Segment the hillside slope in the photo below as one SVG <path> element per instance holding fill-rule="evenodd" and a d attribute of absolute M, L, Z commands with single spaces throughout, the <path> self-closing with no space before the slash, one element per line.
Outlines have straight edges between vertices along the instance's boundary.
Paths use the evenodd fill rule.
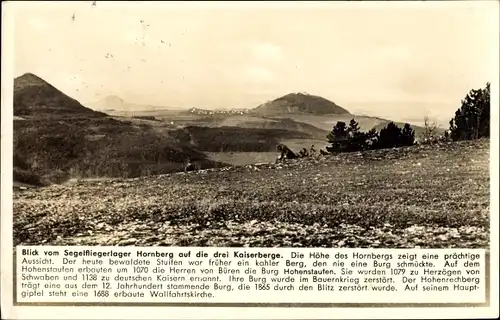
<path fill-rule="evenodd" d="M 27 190 L 14 193 L 13 212 L 14 245 L 96 245 L 262 247 L 443 248 L 487 248 L 489 244 L 489 139 L 428 146 L 418 146 L 300 159 L 282 164 L 266 164 L 128 179 L 119 179 L 107 181 L 84 181 L 65 186 L 55 186 L 40 190 Z M 74 212 L 86 212 L 84 220 Z M 33 223 L 33 216 L 37 216 L 37 223 Z"/>
<path fill-rule="evenodd" d="M 281 118 L 276 118 L 251 115 L 218 115 L 216 116 L 206 116 L 198 118 L 195 118 L 189 121 L 185 121 L 186 125 L 201 126 L 215 128 L 230 127 L 234 127 L 252 129 L 261 129 L 265 130 L 269 129 L 276 130 L 281 130 L 294 131 L 318 138 L 324 139 L 329 131 L 318 128 L 313 125 L 295 120 L 284 116 Z M 273 135 L 273 132 L 269 130 L 269 135 Z"/>
<path fill-rule="evenodd" d="M 217 127 L 189 126 L 171 133 L 171 135 L 176 137 L 180 141 L 190 142 L 194 146 L 201 151 L 220 152 L 229 152 L 233 151 L 242 152 L 267 152 L 272 151 L 276 152 L 276 147 L 283 139 L 307 139 L 312 137 L 308 134 L 303 132 L 281 129 L 268 129 L 252 128 L 230 127 Z"/>
<path fill-rule="evenodd" d="M 23 116 L 24 121 L 14 121 L 14 180 L 18 182 L 39 185 L 63 182 L 74 177 L 84 178 L 107 177 L 135 177 L 143 175 L 181 171 L 187 158 L 196 161 L 201 169 L 225 165 L 207 159 L 203 153 L 188 143 L 183 142 L 157 131 L 153 126 L 112 119 L 105 114 L 84 107 L 75 100 L 69 97 L 38 77 L 30 74 L 15 79 L 14 96 L 15 112 Z"/>
<path fill-rule="evenodd" d="M 263 115 L 286 114 L 290 114 L 301 113 L 321 115 L 332 114 L 349 114 L 349 111 L 339 106 L 333 102 L 319 96 L 311 95 L 304 93 L 291 93 L 286 95 L 265 103 L 251 110 L 251 113 Z"/>
<path fill-rule="evenodd" d="M 81 115 L 97 117 L 105 117 L 106 114 L 92 110 L 83 106 L 76 100 L 68 96 L 57 89 L 53 86 L 37 76 L 31 73 L 27 73 L 14 79 L 14 103 L 13 107 L 15 116 L 34 116 L 38 117 L 58 115 L 67 115 L 72 116 Z"/>

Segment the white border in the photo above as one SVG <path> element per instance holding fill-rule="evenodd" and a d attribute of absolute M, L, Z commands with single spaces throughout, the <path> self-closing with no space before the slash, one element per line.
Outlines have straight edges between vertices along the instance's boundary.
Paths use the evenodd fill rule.
<path fill-rule="evenodd" d="M 36 1 L 28 2 L 2 2 L 2 39 L 1 126 L 1 237 L 2 241 L 1 260 L 1 304 L 4 318 L 11 319 L 92 319 L 119 319 L 204 318 L 236 319 L 243 318 L 295 319 L 302 318 L 384 318 L 391 319 L 411 316 L 421 318 L 498 318 L 498 272 L 498 230 L 499 222 L 498 191 L 499 95 L 499 23 L 498 19 L 499 5 L 498 1 L 440 1 L 432 2 L 410 1 L 399 1 L 389 3 L 394 7 L 419 7 L 423 5 L 450 8 L 480 6 L 490 6 L 492 11 L 497 13 L 496 18 L 492 23 L 491 50 L 488 58 L 492 60 L 491 95 L 491 216 L 491 295 L 491 304 L 489 308 L 374 308 L 368 310 L 357 308 L 338 308 L 334 310 L 325 308 L 213 308 L 161 307 L 157 308 L 147 307 L 124 307 L 120 308 L 92 307 L 12 307 L 12 153 L 13 60 L 14 56 L 13 39 L 13 22 L 15 9 L 22 6 L 53 5 L 64 5 L 64 2 L 50 2 Z M 292 3 L 288 2 L 268 2 L 264 3 L 252 2 L 214 2 L 182 3 L 182 8 L 193 9 L 212 7 L 235 7 L 248 8 L 261 6 L 272 7 L 312 7 L 325 6 L 379 8 L 388 6 L 388 2 L 309 2 L 297 1 Z M 114 7 L 133 6 L 141 8 L 155 6 L 177 7 L 181 2 L 105 2 L 99 1 L 98 6 Z"/>

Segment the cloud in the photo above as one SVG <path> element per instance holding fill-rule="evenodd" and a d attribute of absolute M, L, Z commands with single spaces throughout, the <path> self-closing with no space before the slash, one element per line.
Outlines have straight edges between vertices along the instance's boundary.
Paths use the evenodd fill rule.
<path fill-rule="evenodd" d="M 271 71 L 266 68 L 257 66 L 255 66 L 245 67 L 244 72 L 245 78 L 253 82 L 262 83 L 267 83 L 274 82 L 275 78 L 275 76 Z"/>
<path fill-rule="evenodd" d="M 260 59 L 265 60 L 274 60 L 272 61 L 280 60 L 282 57 L 282 51 L 280 46 L 268 42 L 265 42 L 257 44 L 252 48 L 252 52 L 254 56 Z"/>

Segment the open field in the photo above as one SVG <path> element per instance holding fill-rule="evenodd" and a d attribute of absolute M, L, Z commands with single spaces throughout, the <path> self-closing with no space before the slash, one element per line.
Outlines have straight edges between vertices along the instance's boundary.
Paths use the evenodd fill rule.
<path fill-rule="evenodd" d="M 236 166 L 251 165 L 249 164 L 261 163 L 274 162 L 279 155 L 277 152 L 205 152 L 208 158 L 213 161 L 228 163 Z"/>
<path fill-rule="evenodd" d="M 391 120 L 376 117 L 357 115 L 322 115 L 300 114 L 294 114 L 293 119 L 298 122 L 308 124 L 329 132 L 338 121 L 342 121 L 348 124 L 350 120 L 354 118 L 358 123 L 361 131 L 368 131 L 373 128 L 379 131 L 386 126 Z M 416 137 L 420 137 L 424 133 L 424 128 L 419 122 L 416 123 L 410 123 L 415 132 Z M 403 127 L 405 123 L 398 121 L 393 122 L 400 127 Z M 440 134 L 444 133 L 444 129 L 437 127 L 436 132 Z M 287 117 L 278 115 L 276 118 Z"/>
<path fill-rule="evenodd" d="M 14 244 L 180 246 L 327 247 L 437 248 L 442 247 L 476 248 L 489 246 L 489 139 L 479 141 L 450 143 L 437 146 L 421 146 L 336 155 L 290 161 L 284 164 L 262 164 L 138 178 L 80 182 L 37 189 L 15 190 L 13 202 Z"/>
<path fill-rule="evenodd" d="M 270 152 L 205 152 L 205 154 L 210 160 L 214 161 L 238 166 L 258 163 L 273 162 L 279 157 L 279 153 L 275 151 Z M 315 145 L 316 152 L 319 153 L 319 149 L 325 150 L 325 148 L 328 144 L 324 140 L 304 139 L 282 139 L 280 142 L 286 145 L 294 152 L 298 154 L 301 149 L 306 148 L 309 152 L 311 145 Z"/>
<path fill-rule="evenodd" d="M 144 116 L 153 116 L 168 122 L 172 121 L 174 124 L 183 126 L 192 125 L 200 125 L 213 127 L 230 126 L 234 126 L 252 128 L 267 128 L 281 120 L 292 119 L 296 123 L 310 126 L 319 132 L 324 131 L 329 132 L 338 121 L 342 121 L 347 123 L 354 118 L 358 123 L 362 131 L 367 131 L 373 128 L 379 130 L 386 126 L 391 120 L 369 116 L 345 114 L 329 114 L 321 115 L 297 113 L 292 113 L 276 114 L 266 118 L 258 114 L 253 113 L 242 115 L 187 115 L 181 111 L 167 110 L 152 110 L 150 111 L 121 112 L 115 111 L 107 111 L 110 115 L 123 117 Z M 415 130 L 417 137 L 421 135 L 423 131 L 423 119 L 416 118 L 409 122 Z M 403 127 L 404 121 L 394 121 L 398 126 Z M 444 133 L 444 128 L 437 128 L 438 133 Z M 319 134 L 323 137 L 325 135 Z"/>
<path fill-rule="evenodd" d="M 183 126 L 192 125 L 200 125 L 213 127 L 228 126 L 233 126 L 255 128 L 267 128 L 271 123 L 276 123 L 280 120 L 292 119 L 297 123 L 314 127 L 318 130 L 329 132 L 338 121 L 343 121 L 347 123 L 354 118 L 358 123 L 362 131 L 367 131 L 375 127 L 378 130 L 386 126 L 390 120 L 375 117 L 358 115 L 330 114 L 325 115 L 305 114 L 296 113 L 292 114 L 287 113 L 283 114 L 278 114 L 265 118 L 258 114 L 234 115 L 216 115 L 212 116 L 208 115 L 187 115 L 181 111 L 163 110 L 154 110 L 150 111 L 121 112 L 115 111 L 107 111 L 108 114 L 115 116 L 127 117 L 140 116 L 154 116 L 168 122 L 172 121 L 174 124 Z M 422 119 L 416 119 L 410 123 L 416 132 L 417 136 L 421 134 L 423 130 Z M 399 127 L 404 126 L 404 122 L 394 121 Z M 438 132 L 443 132 L 442 128 L 438 128 Z"/>

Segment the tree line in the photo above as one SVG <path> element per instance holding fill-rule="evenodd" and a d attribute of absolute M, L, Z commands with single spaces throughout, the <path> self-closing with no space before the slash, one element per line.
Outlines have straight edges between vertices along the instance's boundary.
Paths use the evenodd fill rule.
<path fill-rule="evenodd" d="M 339 120 L 327 136 L 328 142 L 330 145 L 326 147 L 327 151 L 332 153 L 341 152 L 348 152 L 411 146 L 416 144 L 414 129 L 406 122 L 402 128 L 392 122 L 389 123 L 383 128 L 379 132 L 374 128 L 366 132 L 361 131 L 358 123 L 353 118 L 348 124 Z M 445 131 L 443 136 L 434 135 L 435 127 L 430 125 L 426 117 L 425 124 L 424 140 L 420 143 L 430 143 L 448 141 L 470 140 L 490 137 L 490 83 L 488 82 L 485 88 L 476 89 L 472 89 L 461 102 L 461 107 L 457 109 L 454 116 L 449 123 L 449 129 Z"/>

